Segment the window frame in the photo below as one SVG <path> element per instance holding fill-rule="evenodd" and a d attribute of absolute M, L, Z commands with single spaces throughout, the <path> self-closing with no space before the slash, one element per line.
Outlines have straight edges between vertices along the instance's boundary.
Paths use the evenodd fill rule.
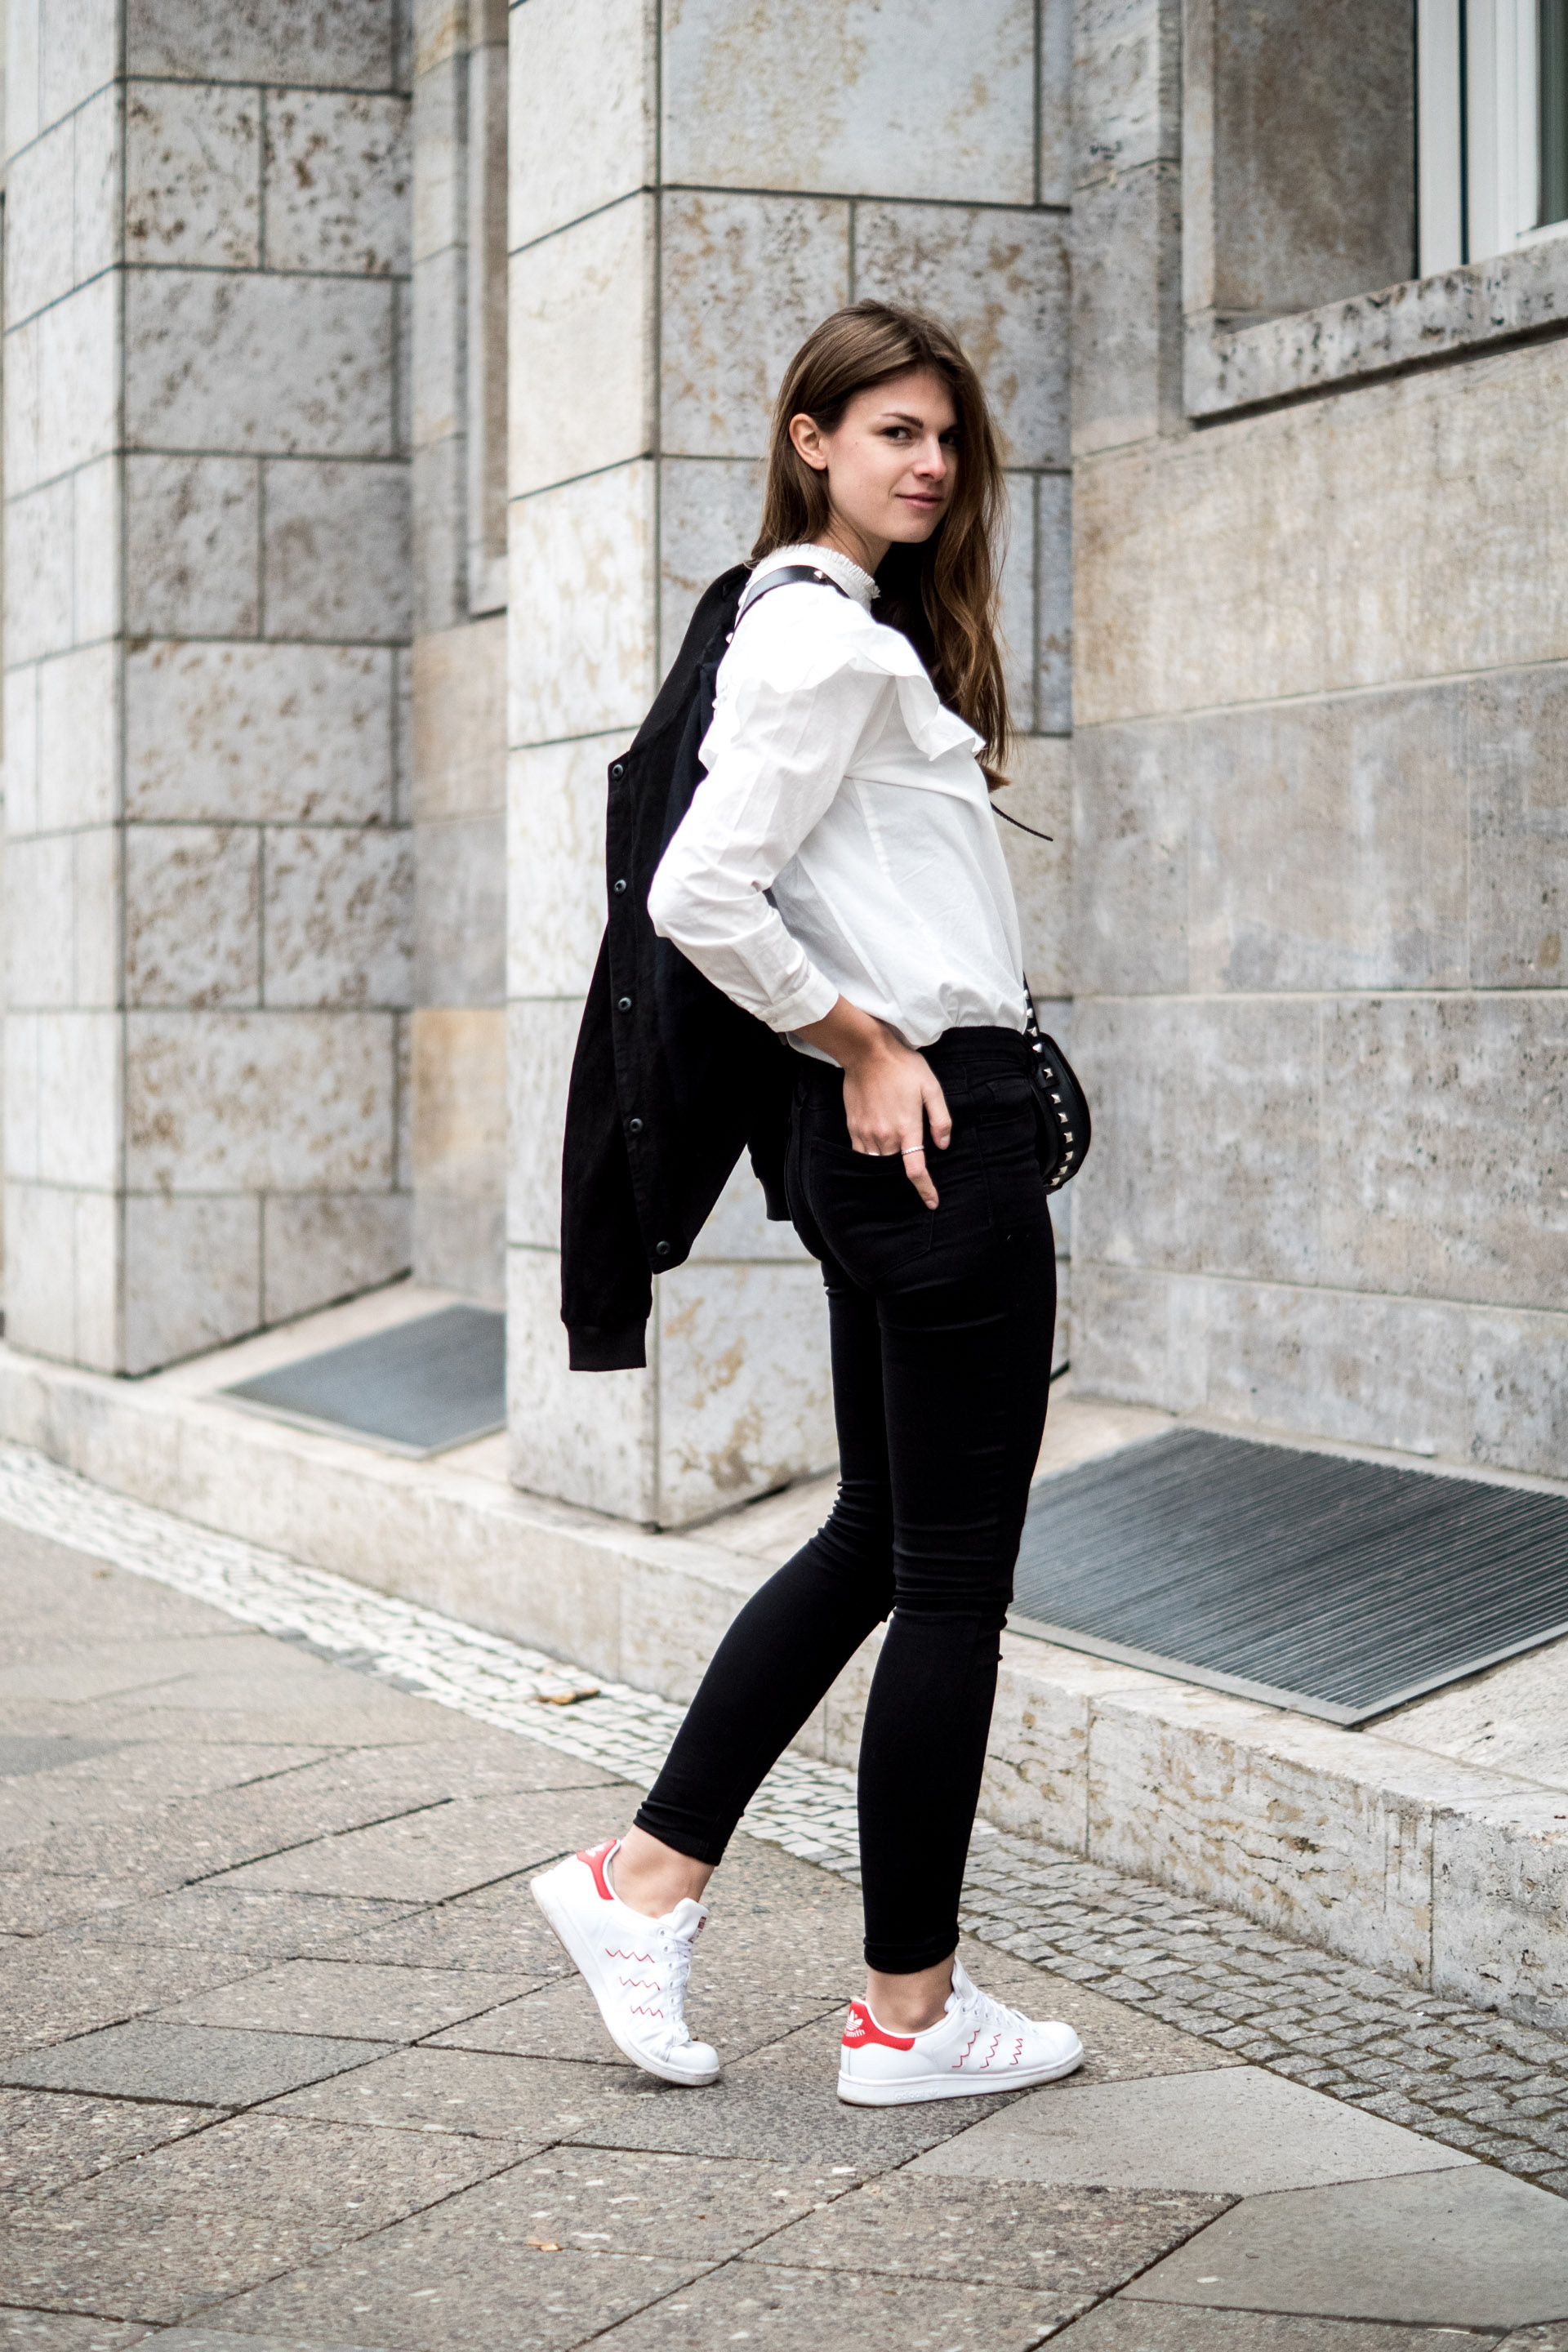
<path fill-rule="evenodd" d="M 1568 220 L 1541 222 L 1541 92 L 1538 46 L 1539 0 L 1417 0 L 1418 177 L 1418 253 L 1422 277 L 1514 253 L 1568 233 Z"/>

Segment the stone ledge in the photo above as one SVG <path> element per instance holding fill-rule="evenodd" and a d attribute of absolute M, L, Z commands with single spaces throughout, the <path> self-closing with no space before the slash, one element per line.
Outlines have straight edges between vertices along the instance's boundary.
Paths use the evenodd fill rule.
<path fill-rule="evenodd" d="M 983 1801 L 995 1825 L 1241 1912 L 1269 1927 L 1444 1994 L 1552 2026 L 1568 2024 L 1568 1806 L 1559 1759 L 1542 1749 L 1543 1774 L 1480 1767 L 1428 1747 L 1431 1701 L 1402 1738 L 1400 1716 L 1361 1734 L 1008 1633 Z M 504 1481 L 504 1440 L 489 1440 L 435 1462 L 413 1463 L 235 1412 L 210 1393 L 220 1382 L 427 1306 L 441 1296 L 405 1288 L 136 1385 L 40 1361 L 0 1345 L 0 1433 L 112 1490 L 524 1643 L 675 1701 L 687 1699 L 734 1612 L 816 1517 L 810 1490 L 776 1498 L 692 1536 L 658 1534 L 511 1490 Z M 847 1669 L 796 1746 L 830 1762 L 853 1764 L 877 1640 Z M 1534 1681 L 1568 1693 L 1568 1643 L 1527 1661 Z M 1160 1417 L 1104 1408 L 1102 1436 L 1121 1444 Z"/>
<path fill-rule="evenodd" d="M 1239 325 L 1205 314 L 1185 321 L 1184 401 L 1188 415 L 1199 419 L 1319 391 L 1433 360 L 1458 356 L 1521 335 L 1568 329 L 1568 238 L 1567 233 L 1500 257 L 1286 317 Z"/>

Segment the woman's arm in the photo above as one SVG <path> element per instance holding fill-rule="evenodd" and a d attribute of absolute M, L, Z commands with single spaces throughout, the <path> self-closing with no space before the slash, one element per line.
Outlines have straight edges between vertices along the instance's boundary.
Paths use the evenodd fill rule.
<path fill-rule="evenodd" d="M 802 657 L 784 646 L 763 673 L 742 675 L 729 713 L 716 719 L 703 754 L 712 760 L 664 855 L 649 892 L 648 909 L 655 927 L 731 1000 L 780 1033 L 795 1032 L 829 1013 L 838 992 L 792 937 L 765 894 L 835 798 L 886 682 L 860 673 L 840 672 L 809 683 L 795 682 Z M 765 608 L 749 626 L 763 633 L 764 656 L 772 614 Z"/>

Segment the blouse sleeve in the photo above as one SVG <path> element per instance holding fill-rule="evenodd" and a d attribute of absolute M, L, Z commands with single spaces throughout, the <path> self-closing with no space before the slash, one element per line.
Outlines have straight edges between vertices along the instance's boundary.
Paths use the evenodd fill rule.
<path fill-rule="evenodd" d="M 894 683 L 884 671 L 851 667 L 813 676 L 749 673 L 739 679 L 727 725 L 713 727 L 704 749 L 713 759 L 654 877 L 647 905 L 657 933 L 672 940 L 699 970 L 736 1003 L 780 1033 L 805 1027 L 828 1014 L 840 993 L 790 934 L 765 893 L 833 802 L 862 738 Z"/>

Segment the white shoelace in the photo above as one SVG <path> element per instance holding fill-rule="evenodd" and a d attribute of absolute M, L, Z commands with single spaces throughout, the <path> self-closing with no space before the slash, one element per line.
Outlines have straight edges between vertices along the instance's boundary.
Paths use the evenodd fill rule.
<path fill-rule="evenodd" d="M 993 2031 L 1026 2033 L 1033 2030 L 1033 2021 L 1020 2012 L 999 2002 L 974 1986 L 969 1992 L 959 1997 L 958 2006 L 964 2014 Z"/>
<path fill-rule="evenodd" d="M 684 2018 L 684 1999 L 692 1962 L 693 1939 L 678 1936 L 662 1923 L 658 1923 L 661 1957 L 668 1975 L 668 1991 L 675 2020 L 668 2029 L 668 2041 L 678 2043 L 689 2043 L 691 2037 Z"/>

